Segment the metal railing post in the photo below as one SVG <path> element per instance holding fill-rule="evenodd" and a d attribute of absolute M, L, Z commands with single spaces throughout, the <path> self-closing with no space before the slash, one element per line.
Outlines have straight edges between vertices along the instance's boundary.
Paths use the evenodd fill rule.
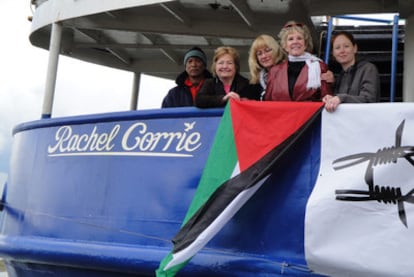
<path fill-rule="evenodd" d="M 53 104 L 54 95 L 56 80 L 58 64 L 61 43 L 62 29 L 62 25 L 56 22 L 52 24 L 52 28 L 50 40 L 49 51 L 49 57 L 47 73 L 45 91 L 42 112 L 42 119 L 51 117 L 51 115 Z"/>
<path fill-rule="evenodd" d="M 397 62 L 398 42 L 398 25 L 399 17 L 400 16 L 396 15 L 394 17 L 393 24 L 392 45 L 392 50 L 391 69 L 391 73 L 390 94 L 390 102 L 394 102 L 395 101 L 395 97 L 396 77 L 396 68 Z"/>
<path fill-rule="evenodd" d="M 330 55 L 330 44 L 332 33 L 333 25 L 333 21 L 332 17 L 330 17 L 328 22 L 328 26 L 326 38 L 326 42 L 325 55 L 324 61 L 327 65 L 328 64 Z"/>

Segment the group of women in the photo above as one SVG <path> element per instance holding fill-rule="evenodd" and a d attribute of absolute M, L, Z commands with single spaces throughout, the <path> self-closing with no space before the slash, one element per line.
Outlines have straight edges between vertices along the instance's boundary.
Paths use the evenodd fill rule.
<path fill-rule="evenodd" d="M 240 75 L 240 57 L 236 50 L 232 47 L 225 46 L 217 48 L 214 55 L 212 67 L 213 79 L 207 79 L 195 98 L 195 105 L 204 108 L 225 106 L 229 99 L 241 100 L 246 99 L 269 101 L 324 101 L 327 112 L 334 112 L 340 103 L 361 103 L 378 102 L 380 93 L 380 82 L 377 68 L 371 63 L 356 58 L 357 46 L 352 35 L 346 32 L 339 32 L 333 35 L 331 43 L 333 56 L 343 69 L 336 79 L 325 63 L 317 57 L 311 54 L 313 47 L 311 35 L 306 25 L 291 21 L 282 28 L 279 34 L 280 45 L 273 37 L 266 35 L 261 35 L 255 39 L 251 46 L 249 55 L 250 81 Z"/>

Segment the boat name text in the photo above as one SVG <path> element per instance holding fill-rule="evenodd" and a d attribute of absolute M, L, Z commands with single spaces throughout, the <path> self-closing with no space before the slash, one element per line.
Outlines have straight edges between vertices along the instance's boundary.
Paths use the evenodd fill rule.
<path fill-rule="evenodd" d="M 144 122 L 137 122 L 128 127 L 125 132 L 121 133 L 121 125 L 117 124 L 108 132 L 98 132 L 97 125 L 88 133 L 81 133 L 75 132 L 71 126 L 63 126 L 58 129 L 55 134 L 55 142 L 47 147 L 49 156 L 66 155 L 80 153 L 87 153 L 92 154 L 107 153 L 142 152 L 147 153 L 156 152 L 160 154 L 165 153 L 190 153 L 201 147 L 201 134 L 192 130 L 196 122 L 188 123 L 184 123 L 185 128 L 183 131 L 171 132 L 152 132 Z M 121 150 L 117 151 L 117 143 L 120 143 Z"/>

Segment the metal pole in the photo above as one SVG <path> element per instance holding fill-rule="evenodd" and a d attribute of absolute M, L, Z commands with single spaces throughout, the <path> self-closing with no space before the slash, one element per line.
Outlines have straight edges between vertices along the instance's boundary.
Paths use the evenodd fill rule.
<path fill-rule="evenodd" d="M 52 26 L 49 49 L 49 57 L 47 73 L 46 81 L 45 92 L 42 111 L 42 119 L 50 118 L 53 106 L 54 93 L 56 81 L 58 63 L 61 44 L 62 28 L 62 24 L 54 22 Z"/>
<path fill-rule="evenodd" d="M 332 33 L 333 25 L 333 21 L 332 17 L 330 17 L 328 22 L 328 26 L 326 40 L 326 46 L 324 62 L 328 65 L 330 53 L 330 44 Z"/>
<path fill-rule="evenodd" d="M 387 24 L 390 23 L 390 20 L 382 19 L 368 18 L 352 16 L 343 15 L 341 16 L 334 16 L 337 18 L 345 19 L 349 20 L 364 21 L 372 22 L 385 23 Z"/>
<path fill-rule="evenodd" d="M 133 81 L 133 85 L 131 99 L 130 106 L 130 110 L 137 110 L 138 101 L 139 93 L 140 80 L 141 74 L 136 72 L 135 71 Z"/>
<path fill-rule="evenodd" d="M 414 68 L 414 55 L 413 51 L 409 51 L 409 49 L 414 49 L 414 14 L 408 15 L 405 19 L 406 23 L 405 25 L 404 46 L 405 50 L 403 56 L 403 63 L 404 68 L 403 72 L 403 102 L 414 102 L 414 80 L 413 76 Z"/>
<path fill-rule="evenodd" d="M 398 42 L 398 27 L 399 16 L 395 14 L 393 24 L 392 45 L 392 51 L 391 68 L 390 97 L 390 102 L 394 102 L 395 100 L 395 96 L 396 76 L 396 66 L 397 62 Z"/>

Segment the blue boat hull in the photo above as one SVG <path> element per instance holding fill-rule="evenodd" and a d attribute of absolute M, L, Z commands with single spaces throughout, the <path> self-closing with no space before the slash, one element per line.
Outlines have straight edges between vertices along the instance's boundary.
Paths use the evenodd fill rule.
<path fill-rule="evenodd" d="M 0 237 L 0 256 L 4 259 L 10 276 L 153 276 L 161 260 L 172 249 L 171 239 L 179 229 L 195 191 L 209 153 L 223 109 L 200 110 L 195 108 L 178 109 L 115 113 L 43 120 L 21 124 L 15 128 L 10 172 L 3 193 L 2 227 Z M 320 123 L 318 120 L 282 159 L 269 179 L 256 194 L 217 235 L 179 274 L 179 276 L 303 276 L 314 275 L 307 267 L 304 255 L 304 217 L 306 201 L 311 192 L 319 170 L 320 138 Z"/>

